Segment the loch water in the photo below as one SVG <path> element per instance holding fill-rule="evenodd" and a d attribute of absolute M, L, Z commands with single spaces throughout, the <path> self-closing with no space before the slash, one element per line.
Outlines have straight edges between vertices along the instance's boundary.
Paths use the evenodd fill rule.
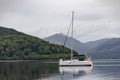
<path fill-rule="evenodd" d="M 0 61 L 0 80 L 120 80 L 120 59 L 100 59 L 96 60 L 98 59 L 94 60 L 94 66 L 83 66 L 67 67 L 61 67 L 55 62 L 48 62 L 32 61 Z"/>

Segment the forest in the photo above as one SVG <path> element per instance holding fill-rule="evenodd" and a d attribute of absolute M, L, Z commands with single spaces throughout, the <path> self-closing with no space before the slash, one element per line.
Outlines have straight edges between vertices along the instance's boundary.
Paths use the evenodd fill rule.
<path fill-rule="evenodd" d="M 54 60 L 54 59 L 57 60 L 60 58 L 64 58 L 66 59 L 70 58 L 70 49 L 67 48 L 62 45 L 52 44 L 39 38 L 33 36 L 20 32 L 17 31 L 13 29 L 9 28 L 0 27 L 0 60 L 51 60 L 49 59 Z M 74 51 L 74 54 L 76 54 L 78 53 Z"/>

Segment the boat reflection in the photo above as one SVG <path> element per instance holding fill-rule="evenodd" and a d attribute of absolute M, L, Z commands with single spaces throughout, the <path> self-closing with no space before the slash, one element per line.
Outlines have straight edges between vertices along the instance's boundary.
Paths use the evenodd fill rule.
<path fill-rule="evenodd" d="M 68 76 L 72 78 L 84 76 L 90 74 L 92 72 L 93 66 L 75 66 L 71 67 L 73 66 L 69 67 L 68 66 L 64 67 L 66 66 L 63 66 L 59 67 L 59 69 L 61 76 L 65 77 L 67 74 L 67 76 L 70 75 Z"/>

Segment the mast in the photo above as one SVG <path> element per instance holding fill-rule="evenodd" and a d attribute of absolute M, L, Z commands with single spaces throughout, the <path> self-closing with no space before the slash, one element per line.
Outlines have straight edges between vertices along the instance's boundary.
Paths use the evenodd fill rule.
<path fill-rule="evenodd" d="M 74 12 L 72 12 L 72 23 L 71 27 L 72 25 L 71 34 L 72 39 L 73 37 L 73 30 L 74 18 Z M 71 38 L 71 61 L 73 58 L 73 43 Z"/>

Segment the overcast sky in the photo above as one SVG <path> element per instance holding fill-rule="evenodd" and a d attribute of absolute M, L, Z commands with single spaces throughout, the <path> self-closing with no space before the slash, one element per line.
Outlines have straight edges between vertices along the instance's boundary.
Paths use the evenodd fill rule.
<path fill-rule="evenodd" d="M 13 28 L 19 31 L 34 35 L 39 37 L 42 38 L 49 36 L 56 33 L 66 33 L 71 20 L 71 14 L 73 10 L 75 12 L 74 29 L 74 37 L 79 40 L 83 42 L 91 41 L 104 38 L 119 37 L 120 37 L 120 4 L 120 0 L 0 0 L 0 26 L 8 27 L 9 28 Z"/>

